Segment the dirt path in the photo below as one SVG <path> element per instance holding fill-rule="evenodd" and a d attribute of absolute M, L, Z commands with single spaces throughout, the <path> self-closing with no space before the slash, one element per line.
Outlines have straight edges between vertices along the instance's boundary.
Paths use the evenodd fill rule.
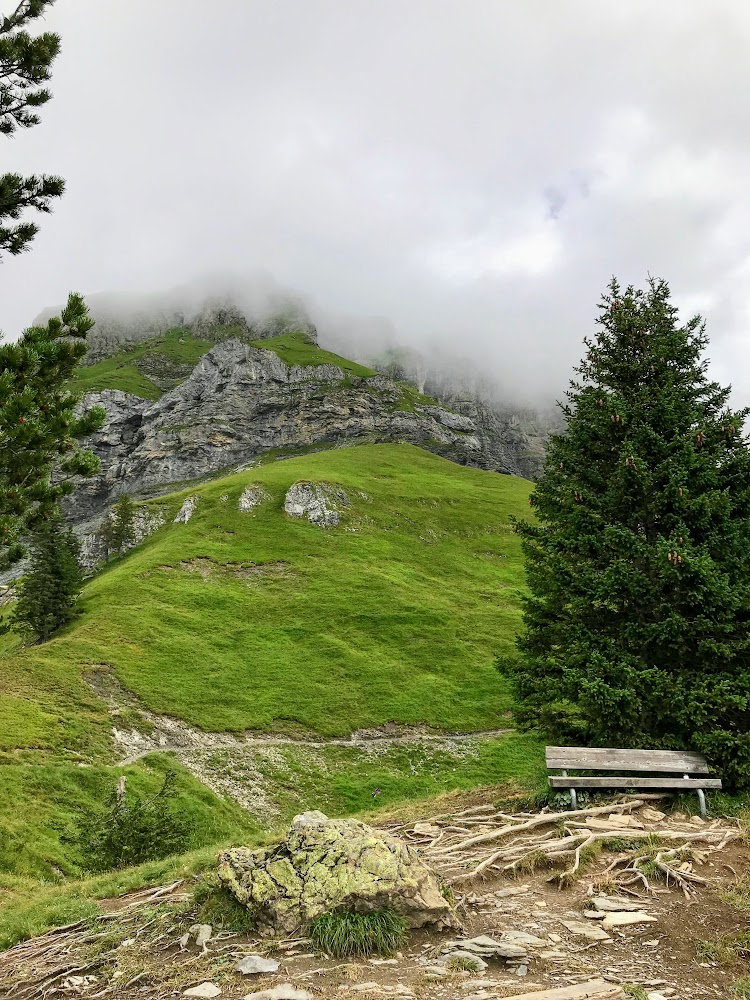
<path fill-rule="evenodd" d="M 747 927 L 747 913 L 726 901 L 726 889 L 745 884 L 750 875 L 750 848 L 740 839 L 713 855 L 695 859 L 706 882 L 690 897 L 654 878 L 649 888 L 627 893 L 653 920 L 612 929 L 599 940 L 589 940 L 585 932 L 595 925 L 589 918 L 592 891 L 604 879 L 613 856 L 607 849 L 569 887 L 561 888 L 549 881 L 550 871 L 539 871 L 514 879 L 495 873 L 454 893 L 462 931 L 419 930 L 410 933 L 403 949 L 392 959 L 335 959 L 315 952 L 306 939 L 275 941 L 221 931 L 218 924 L 205 952 L 193 941 L 183 950 L 178 944 L 179 937 L 200 918 L 195 906 L 178 913 L 146 907 L 141 918 L 124 908 L 139 895 L 134 893 L 104 908 L 134 922 L 117 930 L 117 922 L 107 922 L 108 933 L 128 939 L 109 953 L 109 967 L 91 967 L 91 982 L 71 985 L 66 992 L 95 995 L 100 991 L 128 1000 L 145 995 L 161 1000 L 202 982 L 219 983 L 222 999 L 239 1000 L 253 991 L 290 983 L 312 1000 L 500 1000 L 529 992 L 569 988 L 579 984 L 598 982 L 624 987 L 628 996 L 642 1000 L 729 1000 L 736 980 L 748 974 L 743 953 L 730 960 L 714 960 L 704 946 Z M 456 950 L 450 939 L 488 936 L 496 940 L 507 934 L 522 935 L 528 957 L 506 962 L 491 956 L 482 971 L 464 971 L 441 964 L 447 953 Z M 17 985 L 33 973 L 43 974 L 48 952 L 43 939 L 19 945 L 0 957 L 0 995 L 18 995 Z M 278 971 L 244 978 L 233 971 L 237 959 L 250 953 L 276 958 Z M 666 821 L 676 828 L 690 828 L 689 818 L 673 812 Z M 455 798 L 456 824 L 468 823 L 460 798 Z M 113 969 L 124 985 L 112 993 Z M 64 955 L 75 966 L 78 956 L 74 947 Z M 91 928 L 81 923 L 82 935 L 91 943 Z M 166 888 L 182 891 L 191 887 L 181 882 Z M 405 836 L 411 823 L 398 827 Z M 474 803 L 475 792 L 465 799 Z"/>
<path fill-rule="evenodd" d="M 307 737 L 249 731 L 242 734 L 203 731 L 179 719 L 154 713 L 145 708 L 117 679 L 109 669 L 102 667 L 90 671 L 86 679 L 94 691 L 107 702 L 113 717 L 113 734 L 115 743 L 125 755 L 116 763 L 120 767 L 132 764 L 153 752 L 171 752 L 177 757 L 187 770 L 217 794 L 230 797 L 265 822 L 271 821 L 281 813 L 265 771 L 277 766 L 283 769 L 286 762 L 277 752 L 287 749 L 298 750 L 301 761 L 326 769 L 321 753 L 331 748 L 353 749 L 371 757 L 392 747 L 405 746 L 417 749 L 427 746 L 460 757 L 470 752 L 482 741 L 499 738 L 513 731 L 507 728 L 466 733 L 437 732 L 427 727 L 391 724 L 381 727 L 356 730 L 349 737 L 335 738 Z M 117 721 L 126 718 L 134 723 L 126 727 Z"/>

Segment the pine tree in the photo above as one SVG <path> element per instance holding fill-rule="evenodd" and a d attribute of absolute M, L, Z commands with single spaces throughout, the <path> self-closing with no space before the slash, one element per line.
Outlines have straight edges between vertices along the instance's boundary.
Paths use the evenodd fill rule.
<path fill-rule="evenodd" d="M 18 128 L 29 128 L 40 122 L 37 110 L 51 99 L 51 93 L 44 85 L 50 78 L 51 65 L 60 51 L 60 37 L 48 31 L 33 38 L 25 29 L 28 24 L 41 16 L 55 0 L 22 0 L 12 14 L 0 19 L 0 135 L 13 135 Z M 64 193 L 64 182 L 60 177 L 45 175 L 24 177 L 14 173 L 0 174 L 0 250 L 16 255 L 26 250 L 38 231 L 37 225 L 29 221 L 17 222 L 29 208 L 46 214 L 51 211 L 51 201 Z"/>
<path fill-rule="evenodd" d="M 99 406 L 86 413 L 76 412 L 80 397 L 67 391 L 65 386 L 86 350 L 86 336 L 93 323 L 80 296 L 71 295 L 60 317 L 50 319 L 46 325 L 27 329 L 16 343 L 0 344 L 0 571 L 18 560 L 26 553 L 21 539 L 56 510 L 59 499 L 73 490 L 73 478 L 98 471 L 99 461 L 89 452 L 75 449 L 76 441 L 102 426 L 105 414 Z M 55 0 L 22 0 L 11 15 L 0 19 L 0 134 L 10 136 L 19 128 L 29 128 L 40 122 L 36 110 L 51 98 L 43 84 L 50 78 L 50 66 L 61 48 L 58 35 L 47 32 L 33 38 L 24 28 L 48 9 Z M 0 175 L 0 249 L 16 255 L 27 249 L 38 228 L 30 222 L 4 226 L 6 220 L 16 222 L 28 208 L 48 213 L 51 199 L 62 194 L 65 183 L 58 177 L 24 177 L 14 174 Z"/>
<path fill-rule="evenodd" d="M 525 629 L 517 642 L 519 657 L 502 660 L 498 667 L 515 681 L 521 724 L 540 725 L 555 740 L 593 745 L 695 748 L 719 765 L 729 786 L 750 786 L 750 451 L 742 428 L 749 410 L 733 411 L 728 405 L 730 390 L 707 379 L 705 323 L 697 316 L 681 327 L 666 282 L 650 280 L 646 290 L 622 289 L 614 279 L 601 302 L 596 337 L 584 340 L 588 350 L 562 408 L 568 428 L 550 442 L 544 474 L 530 500 L 537 519 L 515 524 L 522 536 L 530 594 L 524 609 Z"/>
<path fill-rule="evenodd" d="M 111 551 L 115 551 L 119 555 L 126 549 L 135 543 L 136 536 L 134 520 L 136 506 L 128 494 L 123 493 L 118 498 L 103 525 L 101 534 L 105 549 L 107 560 Z"/>
<path fill-rule="evenodd" d="M 58 629 L 72 619 L 83 582 L 79 558 L 79 545 L 70 528 L 65 526 L 60 516 L 53 516 L 38 527 L 33 536 L 30 569 L 20 584 L 20 590 L 11 621 L 15 628 L 32 636 L 36 642 L 45 642 Z"/>
<path fill-rule="evenodd" d="M 61 317 L 50 319 L 47 325 L 28 329 L 16 343 L 0 344 L 0 569 L 19 560 L 25 552 L 21 539 L 55 512 L 59 499 L 73 491 L 75 477 L 89 475 L 99 470 L 99 460 L 89 451 L 77 449 L 76 442 L 102 426 L 106 414 L 100 406 L 80 413 L 76 410 L 81 397 L 64 387 L 87 349 L 86 336 L 93 323 L 80 296 L 71 295 Z"/>

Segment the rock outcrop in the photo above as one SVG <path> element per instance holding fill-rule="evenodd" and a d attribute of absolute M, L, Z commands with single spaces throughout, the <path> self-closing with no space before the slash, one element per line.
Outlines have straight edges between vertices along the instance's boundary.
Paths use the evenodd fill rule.
<path fill-rule="evenodd" d="M 107 412 L 105 427 L 88 442 L 102 462 L 102 473 L 81 483 L 68 510 L 77 522 L 97 516 L 123 489 L 136 497 L 148 497 L 225 469 L 246 466 L 268 451 L 333 447 L 370 441 L 402 441 L 421 445 L 464 464 L 481 465 L 481 448 L 472 419 L 434 405 L 419 406 L 404 401 L 402 387 L 382 377 L 358 378 L 333 365 L 305 367 L 285 364 L 276 354 L 234 339 L 218 344 L 203 357 L 186 380 L 153 402 L 114 389 L 87 395 L 84 405 L 102 404 Z"/>
<path fill-rule="evenodd" d="M 284 509 L 290 516 L 307 519 L 310 523 L 322 527 L 330 527 L 338 525 L 340 521 L 340 507 L 350 505 L 345 492 L 325 484 L 300 482 L 292 485 L 285 496 Z"/>
<path fill-rule="evenodd" d="M 246 848 L 233 848 L 219 855 L 218 872 L 221 880 L 242 904 L 253 912 L 260 930 L 273 936 L 291 935 L 305 929 L 318 915 L 342 909 L 363 913 L 391 908 L 399 913 L 410 927 L 458 925 L 451 907 L 441 893 L 437 877 L 421 862 L 412 848 L 398 838 L 353 819 L 331 820 L 318 811 L 296 816 L 285 841 L 273 848 L 253 851 Z"/>

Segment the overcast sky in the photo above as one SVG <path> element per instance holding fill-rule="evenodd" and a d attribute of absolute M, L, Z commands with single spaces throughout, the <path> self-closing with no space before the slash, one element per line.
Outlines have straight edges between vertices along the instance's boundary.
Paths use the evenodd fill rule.
<path fill-rule="evenodd" d="M 737 399 L 750 403 L 750 6 L 747 0 L 580 0 L 126 0 L 58 0 L 45 23 L 62 34 L 63 46 L 41 125 L 4 142 L 3 170 L 62 173 L 69 188 L 27 255 L 1 264 L 0 327 L 12 335 L 43 308 L 64 299 L 68 291 L 159 289 L 207 272 L 267 270 L 279 283 L 308 294 L 323 310 L 391 319 L 401 340 L 417 345 L 446 339 L 508 384 L 541 395 L 561 390 L 596 314 L 595 304 L 611 273 L 640 284 L 649 272 L 669 279 L 680 307 L 707 315 L 715 375 L 735 384 Z M 3 14 L 16 5 L 0 0 Z"/>

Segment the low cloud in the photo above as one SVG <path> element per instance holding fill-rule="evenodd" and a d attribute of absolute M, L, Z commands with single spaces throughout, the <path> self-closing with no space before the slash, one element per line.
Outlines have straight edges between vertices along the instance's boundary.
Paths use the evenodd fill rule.
<path fill-rule="evenodd" d="M 6 169 L 62 173 L 69 189 L 27 256 L 2 262 L 2 328 L 14 334 L 45 306 L 62 301 L 69 290 L 143 292 L 196 284 L 208 273 L 259 274 L 302 295 L 337 345 L 348 338 L 360 354 L 389 339 L 471 362 L 509 391 L 536 400 L 559 395 L 593 325 L 598 297 L 612 274 L 642 284 L 648 273 L 666 277 L 686 314 L 700 308 L 708 319 L 714 375 L 734 383 L 737 400 L 750 401 L 747 324 L 750 307 L 750 147 L 746 144 L 750 9 L 731 0 L 656 5 L 640 0 L 617 6 L 579 0 L 508 2 L 436 0 L 350 0 L 277 0 L 271 5 L 240 0 L 165 0 L 114 5 L 89 0 L 59 0 L 47 22 L 63 35 L 63 49 L 41 126 L 4 143 Z"/>

